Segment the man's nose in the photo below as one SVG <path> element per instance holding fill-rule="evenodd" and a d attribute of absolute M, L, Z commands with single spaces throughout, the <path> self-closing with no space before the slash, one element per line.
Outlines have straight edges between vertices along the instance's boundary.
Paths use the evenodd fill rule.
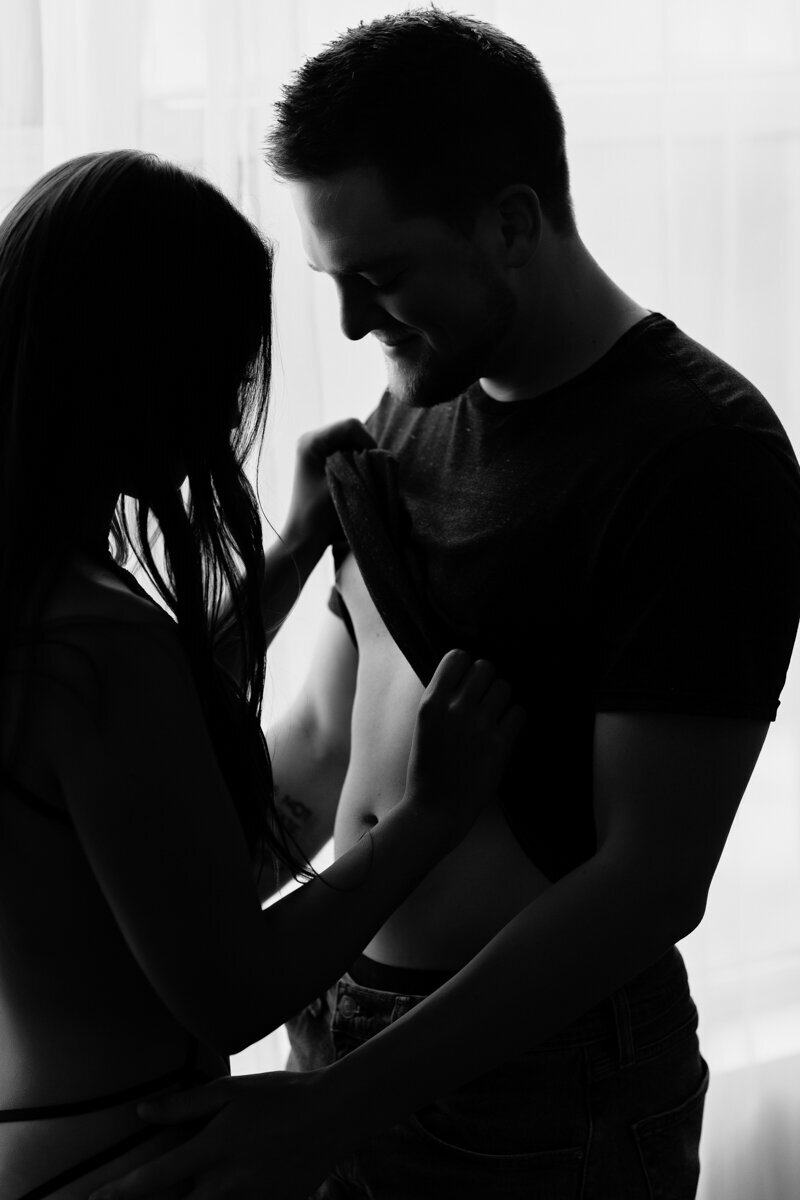
<path fill-rule="evenodd" d="M 350 340 L 359 340 L 381 324 L 381 308 L 375 301 L 370 284 L 361 278 L 338 282 L 340 309 L 340 323 L 343 334 Z"/>

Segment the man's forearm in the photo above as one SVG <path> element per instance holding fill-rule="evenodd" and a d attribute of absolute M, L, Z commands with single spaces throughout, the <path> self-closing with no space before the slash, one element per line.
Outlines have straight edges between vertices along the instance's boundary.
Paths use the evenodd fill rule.
<path fill-rule="evenodd" d="M 506 925 L 494 939 L 451 980 L 396 1023 L 324 1072 L 333 1099 L 364 1139 L 518 1054 L 562 1028 L 648 966 L 692 929 L 695 923 L 639 874 L 629 873 L 599 855 L 559 881 Z"/>

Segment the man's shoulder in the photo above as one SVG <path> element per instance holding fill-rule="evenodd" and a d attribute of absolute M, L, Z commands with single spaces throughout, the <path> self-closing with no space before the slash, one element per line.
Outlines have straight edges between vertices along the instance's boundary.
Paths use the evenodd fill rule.
<path fill-rule="evenodd" d="M 684 396 L 690 400 L 697 416 L 709 424 L 728 426 L 751 427 L 754 431 L 781 427 L 777 415 L 767 399 L 752 381 L 720 354 L 689 335 L 671 321 L 664 319 L 651 333 L 652 369 L 661 379 L 665 395 Z M 655 363 L 660 363 L 663 370 L 659 371 Z"/>
<path fill-rule="evenodd" d="M 714 435 L 735 432 L 748 438 L 722 439 L 726 444 L 771 451 L 789 465 L 798 466 L 789 438 L 775 410 L 756 385 L 723 357 L 689 335 L 671 321 L 655 313 L 660 319 L 652 323 L 633 354 L 626 363 L 615 416 L 622 446 L 630 442 L 640 465 L 649 458 L 688 445 L 697 438 L 711 445 L 719 439 Z"/>

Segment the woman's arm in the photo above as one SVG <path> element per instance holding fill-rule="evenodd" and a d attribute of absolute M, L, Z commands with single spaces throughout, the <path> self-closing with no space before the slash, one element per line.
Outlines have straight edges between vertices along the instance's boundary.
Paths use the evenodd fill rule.
<path fill-rule="evenodd" d="M 313 536 L 311 532 L 301 534 L 289 525 L 278 540 L 265 554 L 265 572 L 261 607 L 265 625 L 266 645 L 270 645 L 298 598 L 309 577 L 329 544 L 320 536 Z M 214 644 L 214 658 L 240 687 L 244 685 L 242 650 L 242 636 L 230 598 L 223 609 Z"/>
<path fill-rule="evenodd" d="M 53 766 L 98 885 L 142 971 L 175 1017 L 200 1039 L 223 1053 L 235 1052 L 272 1029 L 339 975 L 405 896 L 466 831 L 467 824 L 494 791 L 520 722 L 499 682 L 486 689 L 485 671 L 458 651 L 445 657 L 425 695 L 405 798 L 367 841 L 362 841 L 317 880 L 262 913 L 241 828 L 206 729 L 199 700 L 178 638 L 165 624 L 127 625 L 122 636 L 94 628 L 81 636 L 88 665 L 73 655 L 70 701 L 62 704 Z M 94 717 L 89 699 L 96 669 L 105 677 L 107 690 L 101 722 Z M 452 770 L 440 777 L 438 763 L 452 762 Z"/>
<path fill-rule="evenodd" d="M 265 555 L 265 572 L 261 602 L 267 645 L 271 643 L 297 600 L 311 573 L 329 544 L 342 534 L 328 490 L 325 475 L 325 459 L 335 451 L 368 449 L 375 446 L 374 440 L 360 420 L 349 418 L 303 435 L 298 441 L 292 495 L 283 533 Z M 239 685 L 244 685 L 241 650 L 242 636 L 230 598 L 219 620 L 215 646 L 215 658 Z"/>

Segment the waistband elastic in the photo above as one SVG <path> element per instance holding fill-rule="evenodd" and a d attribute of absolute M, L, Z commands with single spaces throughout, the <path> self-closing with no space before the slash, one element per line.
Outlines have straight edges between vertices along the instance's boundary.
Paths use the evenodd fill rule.
<path fill-rule="evenodd" d="M 456 974 L 458 970 L 432 970 L 398 967 L 378 962 L 361 953 L 347 971 L 355 983 L 366 988 L 406 995 L 428 995 L 440 987 Z"/>

